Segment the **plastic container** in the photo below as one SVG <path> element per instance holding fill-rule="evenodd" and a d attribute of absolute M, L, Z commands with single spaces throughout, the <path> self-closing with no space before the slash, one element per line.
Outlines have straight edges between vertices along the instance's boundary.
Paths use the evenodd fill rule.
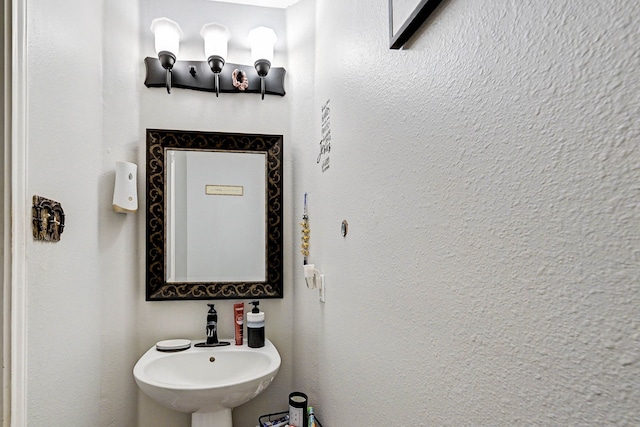
<path fill-rule="evenodd" d="M 234 314 L 235 336 L 235 345 L 240 346 L 238 345 L 243 345 L 243 334 L 244 312 L 244 303 L 235 303 L 234 306 Z"/>
<path fill-rule="evenodd" d="M 308 421 L 307 407 L 308 399 L 307 395 L 301 392 L 292 392 L 289 396 L 289 420 L 290 426 L 301 427 L 307 427 Z"/>
<path fill-rule="evenodd" d="M 308 409 L 308 427 L 317 427 L 317 423 L 316 423 L 314 411 L 313 406 L 309 406 Z"/>
<path fill-rule="evenodd" d="M 247 330 L 248 346 L 252 348 L 257 348 L 264 347 L 265 343 L 265 314 L 258 309 L 259 301 L 254 301 L 252 303 L 254 307 L 251 312 L 246 314 L 247 320 Z"/>

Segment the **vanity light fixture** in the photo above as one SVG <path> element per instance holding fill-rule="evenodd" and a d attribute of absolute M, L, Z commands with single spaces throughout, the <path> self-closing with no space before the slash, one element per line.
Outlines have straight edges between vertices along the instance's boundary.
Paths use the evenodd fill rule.
<path fill-rule="evenodd" d="M 274 30 L 264 27 L 255 28 L 248 34 L 254 66 L 227 63 L 228 45 L 231 35 L 229 31 L 224 25 L 217 23 L 205 24 L 200 31 L 204 44 L 205 61 L 183 61 L 177 60 L 180 39 L 183 35 L 178 24 L 167 18 L 153 19 L 151 29 L 155 37 L 155 45 L 158 58 L 145 57 L 146 72 L 145 85 L 149 87 L 166 87 L 169 94 L 174 87 L 213 92 L 218 96 L 220 92 L 227 93 L 260 93 L 263 100 L 265 94 L 285 96 L 284 77 L 286 72 L 285 68 L 271 67 L 274 54 L 274 45 L 277 39 Z"/>
<path fill-rule="evenodd" d="M 155 49 L 161 65 L 165 70 L 165 85 L 168 93 L 171 93 L 171 76 L 172 70 L 179 52 L 179 45 L 183 35 L 182 31 L 177 23 L 167 18 L 158 18 L 153 20 L 150 28 L 154 35 L 155 39 Z"/>

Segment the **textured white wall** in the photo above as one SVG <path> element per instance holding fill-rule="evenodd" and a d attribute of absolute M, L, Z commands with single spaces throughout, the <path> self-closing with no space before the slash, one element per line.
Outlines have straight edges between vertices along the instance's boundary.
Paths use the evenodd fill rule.
<path fill-rule="evenodd" d="M 285 133 L 286 225 L 285 300 L 264 301 L 269 335 L 283 354 L 283 370 L 266 394 L 235 412 L 237 426 L 255 424 L 255 415 L 283 405 L 292 387 L 308 393 L 324 425 L 373 425 L 393 414 L 396 425 L 639 424 L 640 322 L 638 201 L 640 164 L 637 146 L 640 84 L 637 23 L 640 7 L 630 0 L 587 8 L 565 0 L 550 5 L 541 1 L 506 2 L 447 0 L 406 51 L 387 50 L 387 0 L 364 2 L 305 0 L 285 12 L 203 2 L 142 1 L 140 5 L 122 0 L 88 4 L 60 0 L 55 3 L 29 1 L 29 191 L 62 201 L 68 225 L 59 244 L 28 243 L 28 425 L 188 426 L 189 417 L 163 409 L 138 392 L 130 371 L 137 358 L 157 340 L 171 336 L 200 337 L 206 308 L 204 302 L 144 302 L 144 215 L 116 215 L 110 210 L 115 160 L 137 161 L 143 194 L 145 127 L 276 133 Z M 163 15 L 174 17 L 190 36 L 185 53 L 199 56 L 198 31 L 203 22 L 221 20 L 240 33 L 266 21 L 284 30 L 289 50 L 286 98 L 226 97 L 176 90 L 172 95 L 143 87 L 143 57 L 154 54 L 147 28 L 151 18 Z M 309 191 L 312 232 L 312 259 L 327 277 L 327 304 L 304 287 L 297 237 L 303 191 Z M 330 97 L 332 141 L 330 169 L 323 175 L 317 164 L 321 105 Z M 231 319 L 231 301 L 216 304 L 222 319 Z M 242 34 L 230 46 L 231 53 L 243 57 Z M 342 218 L 351 223 L 347 239 L 339 234 Z M 232 336 L 232 322 L 221 324 L 222 335 Z M 60 77 L 73 66 L 73 79 Z"/>
<path fill-rule="evenodd" d="M 115 160 L 134 160 L 138 131 L 136 87 L 140 84 L 135 77 L 139 58 L 136 45 L 129 42 L 137 33 L 137 6 L 125 1 L 96 2 L 80 3 L 62 0 L 55 2 L 31 1 L 27 3 L 28 53 L 28 193 L 25 198 L 38 194 L 61 202 L 66 214 L 66 227 L 59 243 L 35 242 L 27 235 L 27 398 L 28 424 L 34 426 L 67 425 L 135 425 L 135 385 L 131 380 L 131 367 L 137 358 L 133 349 L 136 341 L 135 312 L 139 272 L 136 216 L 114 214 L 111 208 Z"/>
<path fill-rule="evenodd" d="M 186 34 L 184 56 L 201 57 L 200 26 L 215 19 L 227 23 L 236 38 L 230 45 L 231 62 L 248 62 L 246 47 L 242 45 L 248 30 L 260 24 L 272 25 L 286 41 L 285 11 L 196 1 L 168 2 L 132 2 L 124 0 L 82 4 L 61 0 L 53 4 L 37 0 L 28 2 L 29 132 L 27 200 L 35 193 L 60 201 L 65 209 L 67 225 L 59 243 L 39 243 L 27 238 L 27 280 L 28 328 L 27 405 L 29 426 L 190 426 L 190 416 L 161 408 L 140 393 L 131 374 L 134 363 L 157 340 L 173 337 L 203 338 L 207 307 L 205 302 L 144 302 L 144 224 L 145 128 L 166 128 L 285 134 L 286 174 L 291 164 L 287 150 L 289 109 L 286 98 L 268 97 L 262 102 L 258 95 L 229 96 L 177 90 L 169 96 L 163 90 L 144 88 L 144 57 L 155 55 L 149 24 L 154 17 L 166 15 L 179 21 Z M 264 302 L 261 306 L 267 314 L 267 337 L 277 345 L 283 358 L 282 372 L 267 392 L 235 412 L 238 425 L 252 425 L 260 414 L 285 403 L 291 385 L 291 298 Z M 116 160 L 137 162 L 141 208 L 137 215 L 114 214 L 111 205 Z M 220 336 L 233 336 L 232 301 L 215 303 L 220 314 Z M 277 48 L 274 66 L 287 66 L 283 41 Z M 285 265 L 285 278 L 288 284 L 291 268 Z M 291 290 L 285 283 L 285 295 Z"/>
<path fill-rule="evenodd" d="M 639 77 L 640 5 L 632 0 L 604 4 L 563 1 L 446 1 L 405 51 L 388 50 L 387 0 L 364 2 L 316 0 L 317 14 L 315 93 L 294 86 L 292 97 L 310 112 L 293 121 L 295 178 L 294 199 L 296 220 L 302 216 L 302 192 L 310 192 L 311 259 L 327 277 L 327 303 L 318 303 L 317 292 L 304 288 L 300 255 L 296 254 L 295 285 L 295 388 L 308 392 L 323 425 L 373 425 L 392 419 L 394 425 L 640 425 L 640 317 L 640 228 Z M 332 134 L 329 170 L 323 174 L 316 163 L 320 136 L 320 106 L 330 98 Z M 342 218 L 351 224 L 347 239 L 339 236 Z M 292 65 L 308 53 L 291 49 Z"/>
<path fill-rule="evenodd" d="M 187 59 L 199 59 L 203 58 L 202 41 L 199 33 L 203 24 L 216 21 L 225 24 L 231 32 L 228 62 L 251 64 L 250 51 L 246 36 L 251 29 L 260 25 L 271 26 L 278 35 L 273 65 L 288 68 L 286 42 L 287 38 L 286 15 L 285 9 L 273 9 L 196 0 L 172 1 L 142 0 L 140 4 L 139 67 L 139 106 L 141 131 L 138 137 L 139 174 L 144 177 L 145 142 L 144 129 L 151 128 L 273 134 L 284 134 L 284 162 L 285 200 L 289 201 L 291 184 L 291 147 L 293 142 L 289 136 L 290 103 L 288 97 L 268 96 L 262 101 L 259 94 L 232 95 L 223 93 L 216 99 L 215 94 L 176 89 L 169 96 L 163 88 L 149 89 L 143 86 L 144 70 L 143 57 L 155 55 L 151 34 L 148 28 L 153 17 L 167 16 L 179 23 L 185 34 L 181 47 L 181 57 Z M 262 394 L 242 407 L 234 410 L 234 423 L 238 426 L 255 426 L 258 415 L 286 408 L 288 394 L 291 388 L 293 360 L 291 338 L 292 325 L 291 270 L 291 235 L 285 234 L 284 299 L 263 300 L 260 305 L 266 315 L 266 336 L 277 346 L 282 358 L 281 370 L 273 384 Z M 136 301 L 138 320 L 136 327 L 139 338 L 136 350 L 136 358 L 141 355 L 158 340 L 172 337 L 203 338 L 208 301 L 144 302 L 144 259 L 140 258 L 140 279 L 139 294 Z M 140 392 L 138 396 L 138 427 L 177 427 L 190 425 L 190 416 L 163 408 Z M 216 301 L 215 305 L 219 316 L 219 336 L 233 337 L 233 301 Z M 140 254 L 144 253 L 144 222 L 141 214 L 139 218 L 138 238 Z M 286 211 L 284 219 L 286 225 L 292 223 L 291 211 Z M 284 85 L 287 91 L 292 90 L 287 80 Z"/>
<path fill-rule="evenodd" d="M 102 26 L 100 9 L 91 3 L 73 5 L 70 1 L 53 4 L 41 1 L 28 2 L 29 53 L 28 114 L 29 137 L 28 162 L 28 199 L 35 193 L 61 202 L 66 215 L 67 225 L 59 243 L 42 243 L 27 239 L 27 271 L 28 423 L 34 426 L 50 425 L 52 421 L 64 425 L 90 425 L 98 416 L 102 351 L 101 294 L 105 286 L 100 275 L 98 231 L 99 201 L 99 173 L 101 169 L 102 109 L 99 101 L 102 95 L 101 68 Z M 63 76 L 63 70 L 72 71 L 72 78 Z"/>

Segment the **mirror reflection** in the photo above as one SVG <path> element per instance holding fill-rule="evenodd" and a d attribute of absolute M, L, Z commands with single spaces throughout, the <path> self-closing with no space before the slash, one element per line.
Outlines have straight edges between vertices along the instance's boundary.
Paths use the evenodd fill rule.
<path fill-rule="evenodd" d="M 166 150 L 167 180 L 166 218 L 167 222 L 165 239 L 167 252 L 166 281 L 171 283 L 180 282 L 215 282 L 266 281 L 266 258 L 265 165 L 266 153 L 245 153 L 180 150 Z"/>

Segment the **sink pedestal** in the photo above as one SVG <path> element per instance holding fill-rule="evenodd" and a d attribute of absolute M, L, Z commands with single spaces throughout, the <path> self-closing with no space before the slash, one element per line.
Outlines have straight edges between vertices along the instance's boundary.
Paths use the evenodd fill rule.
<path fill-rule="evenodd" d="M 191 427 L 232 427 L 232 409 L 225 409 L 217 412 L 207 413 L 193 413 L 192 418 Z"/>

